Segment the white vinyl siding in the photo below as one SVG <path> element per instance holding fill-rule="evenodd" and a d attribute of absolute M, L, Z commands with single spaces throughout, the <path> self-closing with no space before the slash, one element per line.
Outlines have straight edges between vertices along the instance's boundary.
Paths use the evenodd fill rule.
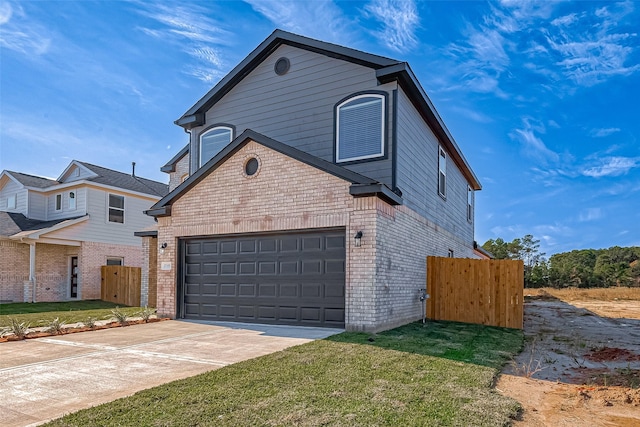
<path fill-rule="evenodd" d="M 355 96 L 337 106 L 336 119 L 336 162 L 342 162 L 360 160 L 384 156 L 385 114 L 385 99 L 383 95 L 368 94 Z"/>
<path fill-rule="evenodd" d="M 233 137 L 232 132 L 232 128 L 221 126 L 209 130 L 200 136 L 200 167 L 221 151 L 224 147 L 230 143 Z"/>
<path fill-rule="evenodd" d="M 134 232 L 146 229 L 155 224 L 154 218 L 145 215 L 143 211 L 148 210 L 157 200 L 126 194 L 126 207 L 124 224 L 108 222 L 108 192 L 95 188 L 77 188 L 76 192 L 78 209 L 72 214 L 67 213 L 63 216 L 74 217 L 88 213 L 89 219 L 72 226 L 61 229 L 50 234 L 46 237 L 90 242 L 109 243 L 121 245 L 141 246 L 141 238 L 134 236 Z M 118 256 L 117 252 L 112 252 L 113 257 Z"/>
<path fill-rule="evenodd" d="M 124 196 L 112 194 L 108 194 L 108 221 L 114 223 L 124 223 L 125 217 L 125 200 Z"/>

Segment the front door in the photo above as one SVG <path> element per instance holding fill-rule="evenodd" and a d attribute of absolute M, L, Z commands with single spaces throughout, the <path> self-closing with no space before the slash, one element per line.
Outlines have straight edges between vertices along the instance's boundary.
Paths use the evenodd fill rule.
<path fill-rule="evenodd" d="M 75 256 L 71 258 L 71 263 L 70 286 L 70 298 L 78 298 L 78 258 L 79 257 Z"/>

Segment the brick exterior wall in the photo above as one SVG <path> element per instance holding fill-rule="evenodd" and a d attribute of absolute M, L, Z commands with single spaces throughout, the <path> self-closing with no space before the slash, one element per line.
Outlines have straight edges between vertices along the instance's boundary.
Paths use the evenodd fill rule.
<path fill-rule="evenodd" d="M 143 255 L 142 248 L 138 246 L 119 245 L 90 242 L 83 242 L 81 248 L 79 261 L 80 273 L 79 299 L 100 299 L 101 293 L 101 266 L 106 265 L 106 261 L 108 257 L 119 257 L 123 258 L 123 265 L 134 267 L 143 267 Z"/>
<path fill-rule="evenodd" d="M 29 249 L 28 245 L 6 240 L 0 240 L 0 261 L 1 265 L 0 272 L 0 301 L 4 301 L 23 302 L 23 282 L 28 280 L 29 276 Z"/>
<path fill-rule="evenodd" d="M 157 265 L 158 239 L 155 237 L 143 237 L 142 249 L 143 259 L 141 273 L 141 306 L 156 307 L 157 305 Z"/>
<path fill-rule="evenodd" d="M 426 279 L 426 255 L 446 256 L 449 249 L 454 249 L 456 257 L 472 256 L 472 242 L 464 242 L 444 231 L 405 206 L 391 206 L 376 197 L 353 198 L 349 193 L 350 183 L 251 141 L 173 204 L 171 216 L 158 218 L 158 244 L 165 242 L 169 245 L 157 258 L 158 284 L 158 314 L 176 317 L 177 252 L 178 240 L 185 237 L 335 227 L 345 227 L 346 239 L 346 326 L 347 330 L 379 331 L 418 319 L 421 314 L 418 289 L 424 288 Z M 249 178 L 244 173 L 244 164 L 250 157 L 258 157 L 261 163 L 258 172 Z M 363 232 L 361 247 L 354 247 L 353 237 L 359 231 Z M 160 270 L 161 262 L 171 262 L 171 270 Z"/>
<path fill-rule="evenodd" d="M 182 177 L 189 174 L 190 155 L 187 153 L 176 163 L 175 167 L 175 171 L 170 173 L 169 187 L 169 191 L 172 191 L 179 185 L 183 182 Z"/>

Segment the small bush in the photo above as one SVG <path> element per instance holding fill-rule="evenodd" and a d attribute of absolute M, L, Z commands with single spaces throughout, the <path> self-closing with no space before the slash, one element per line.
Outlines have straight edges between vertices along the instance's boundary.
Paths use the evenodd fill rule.
<path fill-rule="evenodd" d="M 98 320 L 92 317 L 90 315 L 87 319 L 82 322 L 85 326 L 90 328 L 93 329 L 96 327 L 96 321 Z"/>
<path fill-rule="evenodd" d="M 117 322 L 124 326 L 128 325 L 128 317 L 126 313 L 122 312 L 119 308 L 120 307 L 115 307 L 117 308 L 111 310 L 111 311 Z"/>
<path fill-rule="evenodd" d="M 156 313 L 156 309 L 154 308 L 150 308 L 147 306 L 145 306 L 144 309 L 137 313 L 135 314 L 139 316 L 140 316 L 145 323 L 148 323 L 149 320 L 152 315 Z"/>
<path fill-rule="evenodd" d="M 56 318 L 47 324 L 47 328 L 46 332 L 51 333 L 57 334 L 58 335 L 63 333 L 64 331 L 64 327 L 66 324 L 66 322 L 62 321 L 57 317 Z"/>
<path fill-rule="evenodd" d="M 19 320 L 15 318 L 10 318 L 9 332 L 13 334 L 20 339 L 24 339 L 29 330 L 30 325 L 25 322 L 19 322 Z"/>

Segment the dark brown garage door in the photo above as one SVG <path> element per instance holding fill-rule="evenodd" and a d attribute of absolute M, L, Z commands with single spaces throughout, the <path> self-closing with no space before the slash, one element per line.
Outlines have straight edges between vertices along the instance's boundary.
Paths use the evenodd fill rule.
<path fill-rule="evenodd" d="M 334 327 L 345 327 L 345 230 L 322 231 L 201 238 L 182 241 L 183 275 L 180 312 L 184 318 L 192 319 Z"/>

